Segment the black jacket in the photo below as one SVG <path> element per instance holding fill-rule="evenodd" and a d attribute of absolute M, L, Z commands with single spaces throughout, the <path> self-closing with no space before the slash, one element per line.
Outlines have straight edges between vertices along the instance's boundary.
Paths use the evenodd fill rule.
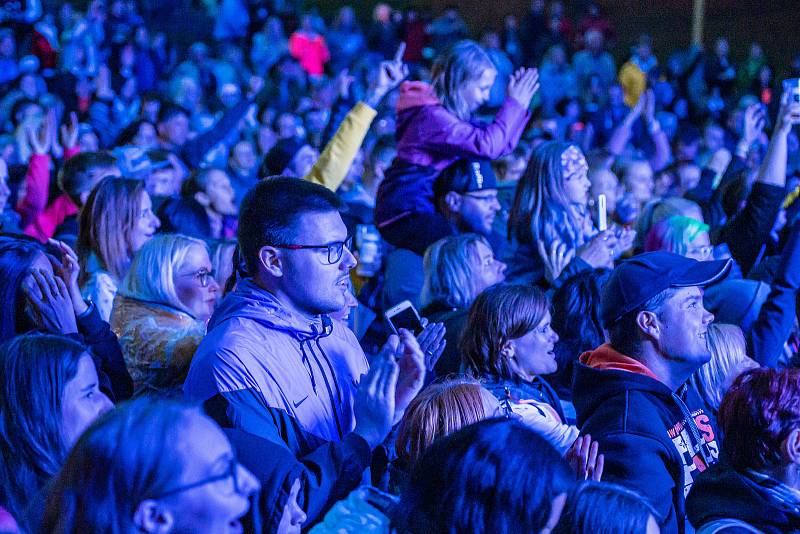
<path fill-rule="evenodd" d="M 689 493 L 686 503 L 688 516 L 692 525 L 697 529 L 711 522 L 723 519 L 737 519 L 768 534 L 791 533 L 800 532 L 800 513 L 796 510 L 792 510 L 769 496 L 755 483 L 726 464 L 722 462 L 701 475 Z M 735 528 L 721 529 L 720 533 L 736 533 Z"/>
<path fill-rule="evenodd" d="M 573 400 L 577 416 L 577 425 L 583 434 L 590 434 L 599 444 L 601 453 L 605 454 L 604 481 L 614 482 L 637 491 L 645 497 L 655 509 L 664 534 L 685 533 L 685 508 L 684 497 L 698 474 L 717 461 L 719 451 L 714 420 L 703 409 L 695 394 L 683 388 L 676 394 L 661 382 L 644 374 L 646 367 L 618 353 L 607 343 L 592 352 L 585 353 L 576 364 L 573 388 Z"/>

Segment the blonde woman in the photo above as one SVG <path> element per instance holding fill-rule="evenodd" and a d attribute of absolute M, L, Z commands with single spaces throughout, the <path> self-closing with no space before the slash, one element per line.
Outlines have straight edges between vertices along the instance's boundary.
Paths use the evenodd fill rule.
<path fill-rule="evenodd" d="M 744 372 L 759 365 L 747 355 L 745 338 L 741 329 L 736 325 L 711 323 L 708 328 L 707 335 L 708 345 L 711 352 L 711 357 L 710 361 L 698 369 L 690 378 L 688 384 L 697 391 L 713 414 L 717 414 L 723 397 L 736 378 Z"/>
<path fill-rule="evenodd" d="M 144 245 L 136 256 L 120 286 L 114 305 L 111 324 L 119 339 L 126 362 L 133 379 L 137 395 L 146 391 L 173 392 L 182 385 L 195 351 L 206 332 L 205 326 L 214 309 L 219 289 L 206 245 L 202 240 L 174 234 L 163 234 L 155 237 Z"/>
<path fill-rule="evenodd" d="M 481 291 L 505 279 L 506 264 L 495 259 L 491 246 L 485 238 L 476 234 L 462 234 L 441 239 L 428 248 L 423 259 L 424 281 L 421 297 L 422 313 L 430 322 L 445 324 L 445 349 L 433 368 L 437 376 L 444 376 L 460 372 L 461 360 L 457 350 L 457 344 L 466 322 L 469 307 Z"/>

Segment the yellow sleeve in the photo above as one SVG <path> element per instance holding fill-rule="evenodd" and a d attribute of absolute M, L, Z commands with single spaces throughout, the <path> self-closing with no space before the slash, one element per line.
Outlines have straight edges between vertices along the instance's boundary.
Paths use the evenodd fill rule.
<path fill-rule="evenodd" d="M 359 102 L 348 112 L 335 134 L 328 143 L 317 161 L 305 179 L 322 185 L 335 192 L 344 179 L 362 143 L 377 112 L 365 103 Z"/>

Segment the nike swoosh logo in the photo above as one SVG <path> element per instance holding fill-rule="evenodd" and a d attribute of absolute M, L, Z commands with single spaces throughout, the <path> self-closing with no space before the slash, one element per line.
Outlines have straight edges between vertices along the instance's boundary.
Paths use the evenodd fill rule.
<path fill-rule="evenodd" d="M 293 402 L 294 406 L 294 408 L 298 408 L 308 397 L 308 394 L 307 396 L 300 400 L 301 401 Z"/>

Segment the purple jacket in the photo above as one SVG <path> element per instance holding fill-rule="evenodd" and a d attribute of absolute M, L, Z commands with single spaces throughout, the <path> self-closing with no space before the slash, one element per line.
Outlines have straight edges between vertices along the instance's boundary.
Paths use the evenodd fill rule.
<path fill-rule="evenodd" d="M 378 224 L 391 222 L 410 212 L 434 212 L 432 189 L 433 181 L 439 172 L 460 158 L 477 157 L 493 160 L 511 152 L 517 146 L 530 114 L 514 99 L 508 97 L 490 124 L 476 124 L 461 120 L 444 108 L 436 97 L 431 86 L 423 82 L 406 82 L 401 87 L 397 106 L 398 116 L 397 130 L 398 154 L 378 189 L 376 202 L 375 219 Z"/>

